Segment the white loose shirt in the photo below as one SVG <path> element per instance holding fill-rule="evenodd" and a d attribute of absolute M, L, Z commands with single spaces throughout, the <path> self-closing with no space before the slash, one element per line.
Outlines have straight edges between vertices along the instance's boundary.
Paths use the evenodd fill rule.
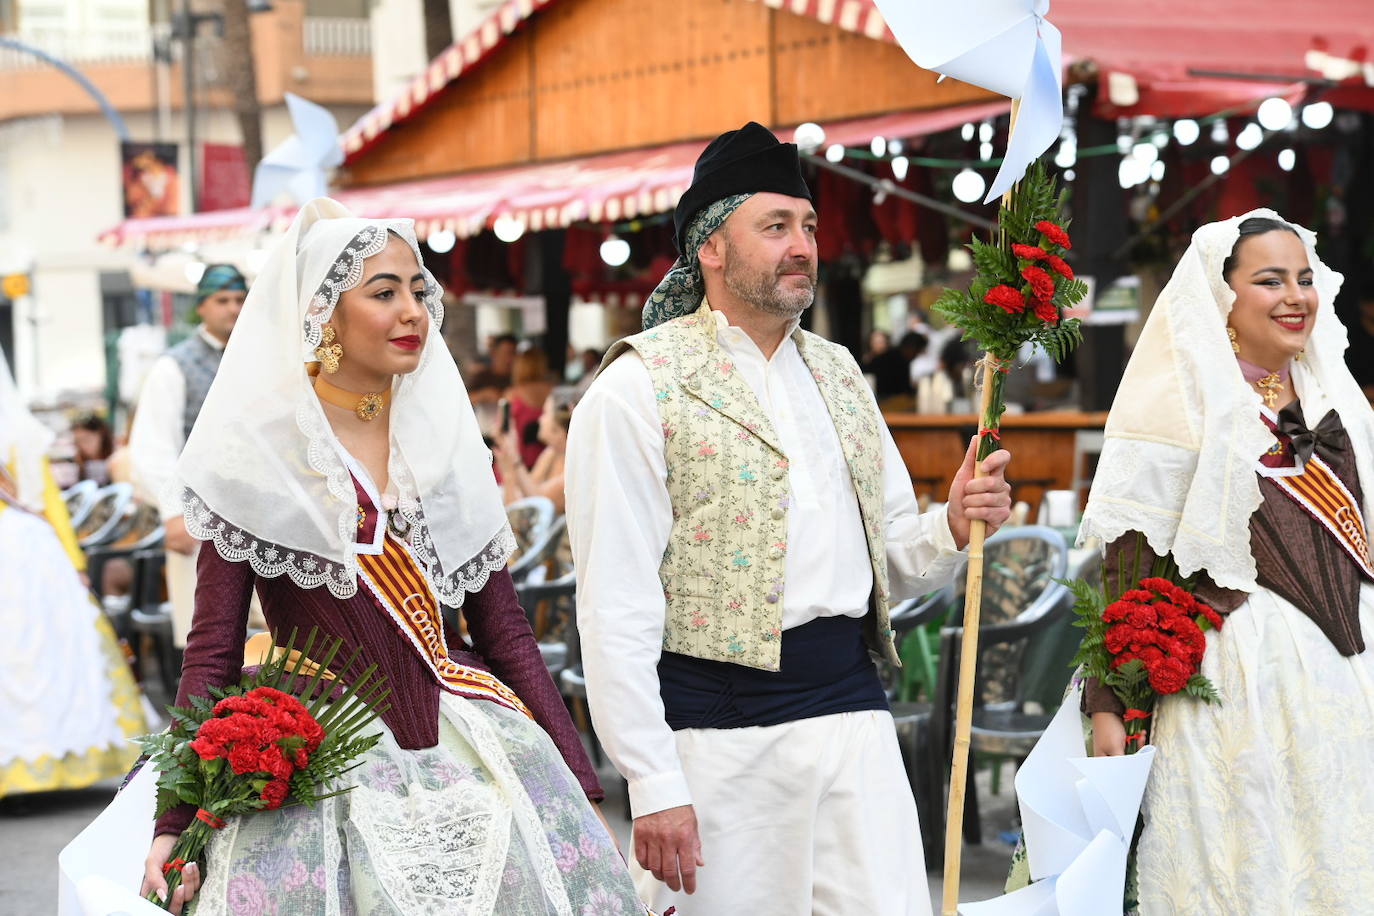
<path fill-rule="evenodd" d="M 628 783 L 634 817 L 692 803 L 671 730 L 666 722 L 657 673 L 664 635 L 666 607 L 659 571 L 672 526 L 663 433 L 651 378 L 638 353 L 628 351 L 604 370 L 575 409 L 567 446 L 566 471 L 567 520 L 577 573 L 578 621 L 590 708 L 599 739 Z M 787 458 L 792 499 L 788 510 L 783 602 L 783 629 L 794 628 L 821 616 L 864 616 L 874 582 L 858 504 L 837 434 L 820 392 L 790 334 L 768 359 L 744 330 L 732 325 L 716 310 L 718 340 L 772 422 Z M 943 509 L 920 515 L 906 466 L 884 426 L 884 510 L 890 589 L 894 602 L 944 586 L 958 567 L 960 559 Z"/>
<path fill-rule="evenodd" d="M 129 449 L 131 476 L 136 495 L 143 502 L 157 505 L 162 519 L 180 518 L 182 513 L 181 497 L 167 498 L 164 489 L 172 477 L 179 456 L 185 445 L 184 420 L 186 385 L 182 370 L 171 356 L 164 354 L 154 362 L 145 379 L 136 407 L 134 422 L 130 432 Z M 196 331 L 212 348 L 223 351 L 225 345 L 207 332 L 202 325 Z"/>

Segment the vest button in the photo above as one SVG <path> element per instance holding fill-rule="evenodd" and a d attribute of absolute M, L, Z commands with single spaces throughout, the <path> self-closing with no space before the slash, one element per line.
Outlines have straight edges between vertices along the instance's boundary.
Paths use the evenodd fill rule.
<path fill-rule="evenodd" d="M 694 375 L 689 377 L 686 383 L 688 388 L 694 391 L 699 391 L 702 385 L 700 378 Z"/>
<path fill-rule="evenodd" d="M 783 549 L 776 547 L 770 548 L 769 555 L 770 559 L 780 559 L 783 555 Z"/>
<path fill-rule="evenodd" d="M 786 472 L 786 469 L 781 467 L 774 467 L 771 473 L 772 479 L 782 479 Z"/>
<path fill-rule="evenodd" d="M 770 513 L 771 518 L 776 520 L 781 519 L 785 516 L 785 511 L 781 508 L 774 507 Z"/>
<path fill-rule="evenodd" d="M 766 602 L 772 604 L 777 602 L 779 598 L 778 593 L 770 593 L 765 596 Z"/>

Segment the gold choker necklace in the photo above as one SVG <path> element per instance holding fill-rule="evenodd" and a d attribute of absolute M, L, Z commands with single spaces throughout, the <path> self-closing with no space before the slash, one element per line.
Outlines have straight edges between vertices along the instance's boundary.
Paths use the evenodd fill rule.
<path fill-rule="evenodd" d="M 335 406 L 352 410 L 361 421 L 372 421 L 382 414 L 391 401 L 391 391 L 390 386 L 380 392 L 359 394 L 347 391 L 332 384 L 320 376 L 316 376 L 313 388 L 320 399 Z"/>

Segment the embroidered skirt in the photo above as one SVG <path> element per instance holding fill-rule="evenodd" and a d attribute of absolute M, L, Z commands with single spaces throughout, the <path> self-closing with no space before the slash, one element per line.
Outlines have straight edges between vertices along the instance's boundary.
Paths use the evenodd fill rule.
<path fill-rule="evenodd" d="M 1369 777 L 1374 754 L 1374 648 L 1354 656 L 1341 656 L 1309 617 L 1275 593 L 1262 589 L 1228 617 L 1221 631 L 1210 634 L 1201 670 L 1219 690 L 1222 705 L 1214 706 L 1184 696 L 1165 698 L 1158 706 L 1152 740 L 1158 750 L 1143 801 L 1144 829 L 1137 848 L 1141 914 L 1258 913 L 1287 916 L 1368 912 L 1374 892 L 1374 784 Z M 1360 622 L 1366 640 L 1374 636 L 1374 587 L 1364 585 L 1360 597 Z"/>
<path fill-rule="evenodd" d="M 439 744 L 423 750 L 402 750 L 380 722 L 383 737 L 346 778 L 356 787 L 311 809 L 298 805 L 232 819 L 207 848 L 205 880 L 197 899 L 196 916 L 308 916 L 312 914 L 445 914 L 521 916 L 643 914 L 625 864 L 548 735 L 530 719 L 497 703 L 442 696 Z"/>

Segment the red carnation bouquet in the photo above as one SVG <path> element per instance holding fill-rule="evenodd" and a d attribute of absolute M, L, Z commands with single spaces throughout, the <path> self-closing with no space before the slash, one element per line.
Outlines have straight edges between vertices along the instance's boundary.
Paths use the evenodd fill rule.
<path fill-rule="evenodd" d="M 1206 645 L 1205 632 L 1222 627 L 1223 616 L 1191 594 L 1170 558 L 1155 561 L 1149 575 L 1140 576 L 1139 559 L 1130 581 L 1134 586 L 1120 591 L 1115 600 L 1109 600 L 1105 591 L 1079 580 L 1067 583 L 1077 596 L 1075 625 L 1085 628 L 1085 635 L 1073 664 L 1082 666 L 1082 673 L 1111 688 L 1126 708 L 1127 753 L 1136 751 L 1147 742 L 1147 723 L 1160 696 L 1184 693 L 1210 703 L 1220 703 L 1215 687 L 1199 672 Z"/>
<path fill-rule="evenodd" d="M 196 818 L 179 837 L 163 870 L 167 878 L 167 901 L 181 881 L 181 868 L 201 857 L 215 830 L 225 826 L 226 818 L 298 803 L 309 805 L 349 790 L 334 785 L 380 737 L 359 734 L 390 707 L 380 704 L 390 693 L 371 665 L 337 697 L 328 667 L 340 652 L 342 640 L 319 639 L 313 628 L 299 652 L 295 651 L 296 632 L 256 670 L 231 687 L 209 689 L 210 697 L 191 697 L 187 707 L 169 707 L 172 723 L 165 731 L 137 739 L 158 773 L 157 815 L 186 802 L 197 806 Z M 340 668 L 347 671 L 360 656 L 357 649 Z M 147 899 L 166 906 L 153 891 Z M 320 663 L 308 660 L 313 651 Z"/>
<path fill-rule="evenodd" d="M 1000 421 L 1004 408 L 1004 382 L 1023 346 L 1029 343 L 1042 349 L 1057 362 L 1062 362 L 1081 340 L 1080 320 L 1064 314 L 1086 296 L 1088 286 L 1078 278 L 1063 257 L 1073 246 L 1063 214 L 1063 196 L 1042 162 L 1035 162 L 1016 185 L 999 210 L 996 234 L 987 241 L 974 237 L 968 245 L 977 274 L 967 289 L 946 289 L 931 308 L 963 332 L 961 340 L 974 340 L 986 353 L 984 364 L 988 379 L 986 400 L 980 410 L 978 459 L 982 460 L 998 448 Z"/>

